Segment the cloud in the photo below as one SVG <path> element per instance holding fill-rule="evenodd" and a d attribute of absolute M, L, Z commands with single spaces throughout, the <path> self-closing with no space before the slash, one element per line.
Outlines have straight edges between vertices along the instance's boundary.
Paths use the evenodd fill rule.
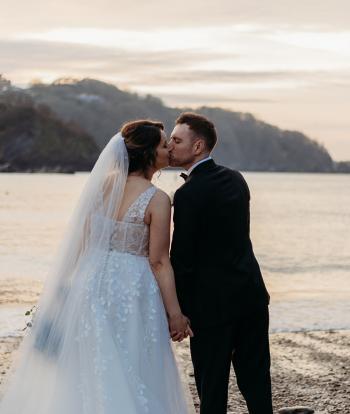
<path fill-rule="evenodd" d="M 186 0 L 169 1 L 155 0 L 148 2 L 137 0 L 126 2 L 119 0 L 83 0 L 52 2 L 45 0 L 26 0 L 17 7 L 17 3 L 6 0 L 1 4 L 1 13 L 0 32 L 4 33 L 34 30 L 46 30 L 61 27 L 91 27 L 107 29 L 112 28 L 135 30 L 154 30 L 158 28 L 201 27 L 232 24 L 244 24 L 281 27 L 318 28 L 325 30 L 347 30 L 350 24 L 349 0 L 307 0 L 302 2 L 293 0 L 250 0 L 221 0 L 217 3 L 210 0 L 194 0 L 190 2 Z"/>
<path fill-rule="evenodd" d="M 247 69 L 234 69 L 242 66 L 241 59 L 248 58 L 223 49 L 215 52 L 195 49 L 160 51 L 154 50 L 134 49 L 128 50 L 122 47 L 101 47 L 90 45 L 37 40 L 0 40 L 1 58 L 1 69 L 9 77 L 20 83 L 27 81 L 34 77 L 50 80 L 63 76 L 86 77 L 96 77 L 117 83 L 122 87 L 129 87 L 138 90 L 153 88 L 163 95 L 172 94 L 177 94 L 170 90 L 177 88 L 184 97 L 182 88 L 196 85 L 205 88 L 215 85 L 225 85 L 251 89 L 265 87 L 270 89 L 296 87 L 303 87 L 328 83 L 340 85 L 348 84 L 350 76 L 348 71 L 343 69 L 339 70 L 271 69 L 252 70 L 247 63 Z M 224 93 L 219 86 L 216 95 L 221 96 L 221 101 L 225 101 Z M 251 96 L 242 99 L 256 99 Z"/>
<path fill-rule="evenodd" d="M 143 77 L 143 82 L 148 85 L 160 85 L 164 84 L 168 85 L 190 83 L 188 84 L 203 83 L 238 84 L 247 85 L 257 83 L 263 83 L 267 82 L 271 85 L 276 82 L 278 85 L 293 83 L 293 85 L 315 85 L 319 86 L 323 83 L 334 83 L 340 85 L 345 85 L 350 84 L 350 73 L 347 71 L 326 71 L 284 70 L 258 71 L 212 70 L 183 70 L 175 69 L 153 75 L 147 75 Z"/>
<path fill-rule="evenodd" d="M 207 61 L 213 57 L 212 53 L 194 50 L 181 51 L 181 57 L 178 51 L 129 51 L 122 48 L 103 48 L 95 46 L 71 44 L 33 40 L 28 41 L 0 40 L 1 58 L 1 71 L 16 80 L 18 73 L 30 79 L 30 74 L 35 73 L 35 76 L 40 78 L 40 73 L 52 73 L 54 78 L 65 74 L 83 77 L 92 76 L 120 79 L 125 83 L 128 79 L 131 83 L 137 79 L 141 81 L 143 77 L 147 77 L 149 73 L 178 69 L 185 71 L 194 58 L 198 63 Z"/>

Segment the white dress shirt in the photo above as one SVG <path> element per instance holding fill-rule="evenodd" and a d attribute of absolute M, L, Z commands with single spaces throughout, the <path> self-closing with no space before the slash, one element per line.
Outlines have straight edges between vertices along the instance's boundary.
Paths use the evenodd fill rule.
<path fill-rule="evenodd" d="M 200 164 L 209 160 L 213 158 L 210 156 L 207 157 L 197 162 L 190 167 L 187 171 L 187 175 L 191 175 L 190 174 L 193 170 L 194 169 Z"/>

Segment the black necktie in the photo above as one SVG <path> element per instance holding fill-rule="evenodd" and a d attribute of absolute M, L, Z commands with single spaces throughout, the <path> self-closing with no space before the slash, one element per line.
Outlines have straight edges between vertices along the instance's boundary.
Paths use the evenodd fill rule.
<path fill-rule="evenodd" d="M 181 173 L 180 176 L 181 177 L 186 181 L 188 177 L 188 175 L 184 173 Z"/>

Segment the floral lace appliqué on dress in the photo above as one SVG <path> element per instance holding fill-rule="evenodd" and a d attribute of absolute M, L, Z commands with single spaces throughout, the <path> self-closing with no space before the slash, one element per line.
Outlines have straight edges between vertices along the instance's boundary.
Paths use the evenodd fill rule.
<path fill-rule="evenodd" d="M 89 274 L 86 285 L 84 301 L 86 309 L 82 316 L 77 342 L 83 347 L 90 343 L 92 348 L 90 365 L 92 365 L 98 392 L 90 393 L 91 381 L 81 372 L 79 383 L 79 389 L 84 399 L 84 413 L 139 414 L 143 413 L 156 414 L 187 414 L 186 402 L 170 342 L 166 314 L 158 286 L 148 260 L 149 238 L 149 226 L 144 223 L 145 210 L 157 189 L 152 185 L 134 201 L 120 221 L 111 221 L 113 228 L 109 251 L 105 253 L 104 268 L 100 275 Z"/>

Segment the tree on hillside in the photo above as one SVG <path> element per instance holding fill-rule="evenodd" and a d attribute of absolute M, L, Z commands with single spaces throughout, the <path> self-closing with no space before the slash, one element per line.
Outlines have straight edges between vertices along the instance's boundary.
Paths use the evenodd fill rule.
<path fill-rule="evenodd" d="M 10 88 L 11 88 L 11 82 L 5 78 L 4 78 L 2 74 L 0 74 L 0 92 L 2 92 Z"/>

